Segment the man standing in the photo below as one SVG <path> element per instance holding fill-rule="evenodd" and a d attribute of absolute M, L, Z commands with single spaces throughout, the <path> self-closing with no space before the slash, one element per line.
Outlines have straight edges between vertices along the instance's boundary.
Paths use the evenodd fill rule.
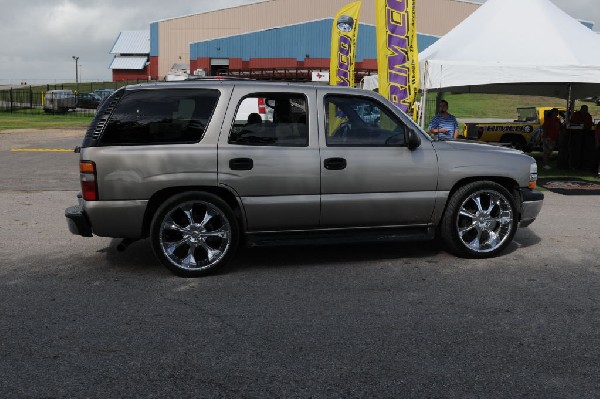
<path fill-rule="evenodd" d="M 439 113 L 434 116 L 430 122 L 428 128 L 428 133 L 436 136 L 441 139 L 454 139 L 458 137 L 458 123 L 456 119 L 452 114 L 448 113 L 448 102 L 445 100 L 441 100 L 439 106 Z"/>
<path fill-rule="evenodd" d="M 561 127 L 560 119 L 558 117 L 558 108 L 552 108 L 548 113 L 545 118 L 544 123 L 542 127 L 542 132 L 543 154 L 544 169 L 551 169 L 549 162 L 550 156 L 554 150 L 556 143 L 558 139 Z"/>
<path fill-rule="evenodd" d="M 593 120 L 591 115 L 589 114 L 587 105 L 582 105 L 579 111 L 574 112 L 570 120 L 570 124 L 578 124 L 583 125 L 584 130 L 591 130 L 593 126 Z"/>

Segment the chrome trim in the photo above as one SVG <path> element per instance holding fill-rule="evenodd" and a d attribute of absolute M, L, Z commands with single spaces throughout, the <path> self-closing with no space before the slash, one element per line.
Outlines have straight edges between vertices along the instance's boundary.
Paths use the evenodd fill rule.
<path fill-rule="evenodd" d="M 459 238 L 463 245 L 472 251 L 478 253 L 486 253 L 491 252 L 501 247 L 509 238 L 515 222 L 515 216 L 511 205 L 508 199 L 501 193 L 495 190 L 481 190 L 472 194 L 464 200 L 460 207 L 455 223 Z"/>
<path fill-rule="evenodd" d="M 334 232 L 357 231 L 366 231 L 382 229 L 387 229 L 392 230 L 396 229 L 403 230 L 407 230 L 417 228 L 430 228 L 435 227 L 430 224 L 409 224 L 407 225 L 394 225 L 372 226 L 346 227 L 342 227 L 336 228 L 332 227 L 328 228 L 302 229 L 274 230 L 266 230 L 250 231 L 246 233 L 251 234 L 260 234 L 267 233 L 265 234 L 276 233 L 301 233 L 312 232 L 316 233 L 327 232 Z"/>
<path fill-rule="evenodd" d="M 159 237 L 160 249 L 165 257 L 176 267 L 183 270 L 203 270 L 213 267 L 225 257 L 231 247 L 232 235 L 232 229 L 226 216 L 222 210 L 207 201 L 193 200 L 173 207 L 163 218 L 159 230 Z"/>

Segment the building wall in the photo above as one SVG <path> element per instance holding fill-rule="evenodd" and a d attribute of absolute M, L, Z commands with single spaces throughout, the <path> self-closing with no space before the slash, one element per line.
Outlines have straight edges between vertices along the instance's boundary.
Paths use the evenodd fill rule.
<path fill-rule="evenodd" d="M 229 69 L 254 68 L 306 68 L 325 69 L 329 67 L 331 29 L 333 25 L 333 19 L 326 19 L 315 21 L 229 37 L 190 44 L 190 71 L 201 68 L 210 73 L 210 58 L 224 58 L 229 59 Z M 360 24 L 356 60 L 356 69 L 377 69 L 376 33 L 374 25 Z M 429 36 L 418 34 L 418 48 L 423 50 L 438 39 L 434 36 Z M 242 65 L 239 60 L 249 61 Z M 288 45 L 293 42 L 293 46 Z"/>
<path fill-rule="evenodd" d="M 151 56 L 158 55 L 158 75 L 163 78 L 174 63 L 186 63 L 190 58 L 190 43 L 231 36 L 310 21 L 333 17 L 341 7 L 354 1 L 352 0 L 269 0 L 263 2 L 210 12 L 160 21 L 151 24 Z M 478 8 L 480 4 L 457 0 L 417 0 L 417 31 L 429 35 L 442 36 Z M 362 0 L 362 5 L 360 19 L 362 23 L 375 25 L 375 0 Z"/>
<path fill-rule="evenodd" d="M 141 70 L 118 70 L 116 69 L 112 70 L 112 81 L 115 82 L 119 81 L 138 80 L 144 80 L 148 79 L 149 73 L 148 68 Z"/>
<path fill-rule="evenodd" d="M 294 58 L 299 61 L 309 58 L 329 58 L 331 42 L 330 42 L 333 19 L 325 19 L 319 21 L 315 21 L 229 37 L 190 44 L 190 59 L 193 60 L 199 57 L 218 58 L 225 58 L 240 57 L 246 61 L 252 58 Z M 361 61 L 365 58 L 376 58 L 375 35 L 375 27 L 361 24 L 358 30 L 359 34 L 356 53 L 357 61 Z"/>

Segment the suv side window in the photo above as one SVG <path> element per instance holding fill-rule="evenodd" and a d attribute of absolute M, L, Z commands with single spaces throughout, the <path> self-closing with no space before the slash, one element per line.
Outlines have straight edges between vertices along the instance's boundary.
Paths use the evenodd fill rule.
<path fill-rule="evenodd" d="M 228 143 L 239 145 L 303 147 L 308 146 L 307 99 L 303 94 L 281 93 L 256 93 L 244 97 L 237 106 L 235 121 L 229 136 Z"/>
<path fill-rule="evenodd" d="M 402 146 L 406 144 L 404 123 L 395 116 L 384 106 L 370 98 L 362 97 L 338 95 L 330 95 L 325 97 L 325 129 L 327 146 Z"/>
<path fill-rule="evenodd" d="M 194 143 L 201 140 L 218 101 L 219 91 L 206 89 L 172 89 L 170 90 L 141 90 L 125 95 L 114 111 L 101 138 L 101 145 L 151 145 L 173 143 Z"/>

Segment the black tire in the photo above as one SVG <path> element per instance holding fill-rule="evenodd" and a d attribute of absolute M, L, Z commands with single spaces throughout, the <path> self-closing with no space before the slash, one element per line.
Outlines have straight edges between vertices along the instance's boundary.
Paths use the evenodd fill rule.
<path fill-rule="evenodd" d="M 213 273 L 220 269 L 229 261 L 236 251 L 239 240 L 239 227 L 233 211 L 225 202 L 213 194 L 202 192 L 187 192 L 173 196 L 158 208 L 153 218 L 150 229 L 150 238 L 153 251 L 162 264 L 177 275 L 184 277 L 197 277 Z"/>
<path fill-rule="evenodd" d="M 518 150 L 525 151 L 526 151 L 527 147 L 527 143 L 524 137 L 516 135 L 506 135 L 501 138 L 500 142 L 503 143 L 510 143 L 512 147 Z"/>
<path fill-rule="evenodd" d="M 458 189 L 449 200 L 440 227 L 441 236 L 448 249 L 457 256 L 469 258 L 492 258 L 505 249 L 512 240 L 517 228 L 518 219 L 515 198 L 502 186 L 492 181 L 479 181 L 466 184 Z"/>
<path fill-rule="evenodd" d="M 527 152 L 527 147 L 528 149 L 527 142 L 524 137 L 520 136 L 517 136 L 513 141 L 513 146 L 517 149 L 522 151 Z"/>

